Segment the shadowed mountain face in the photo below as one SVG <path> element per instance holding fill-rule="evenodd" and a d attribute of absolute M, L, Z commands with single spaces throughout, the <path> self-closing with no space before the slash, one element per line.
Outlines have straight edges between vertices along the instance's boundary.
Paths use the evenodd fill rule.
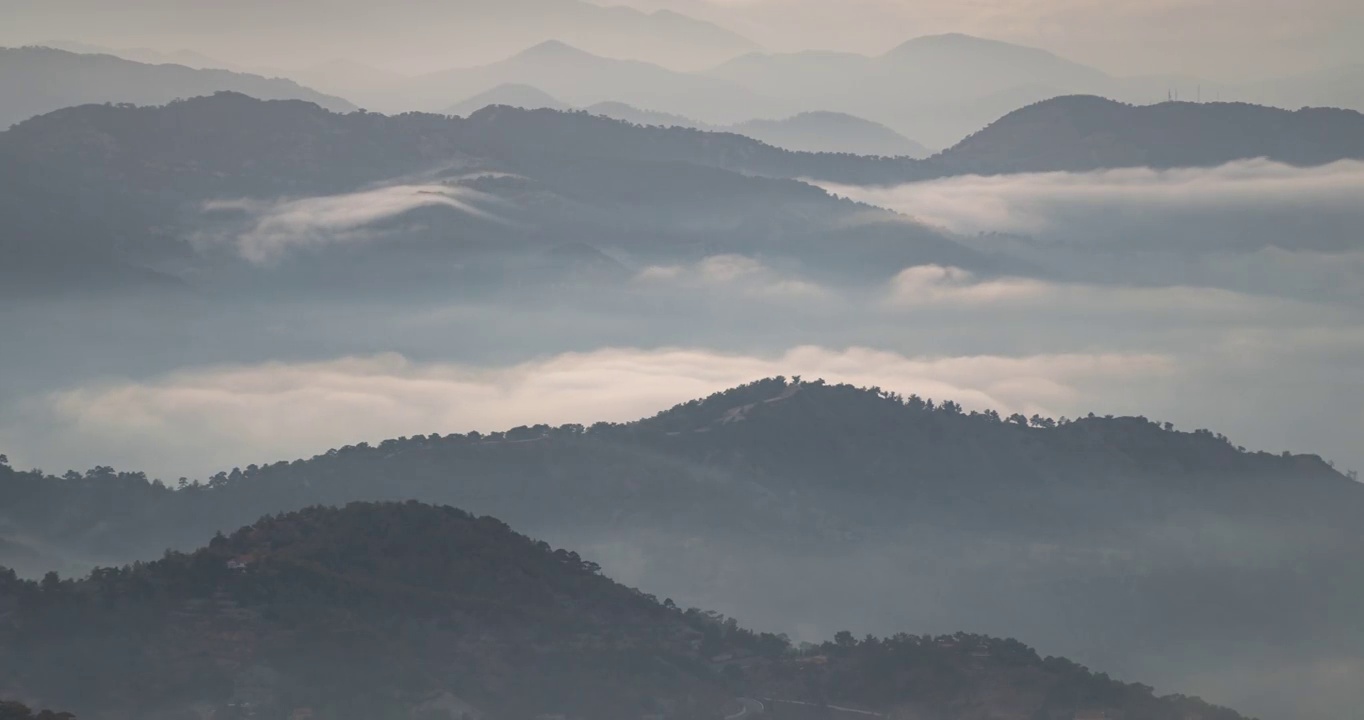
<path fill-rule="evenodd" d="M 705 75 L 672 70 L 653 63 L 594 54 L 559 40 L 547 40 L 496 62 L 423 74 L 367 92 L 356 92 L 353 96 L 368 107 L 393 112 L 413 110 L 434 111 L 447 107 L 452 98 L 467 97 L 505 85 L 530 85 L 577 107 L 604 101 L 622 101 L 639 106 L 693 115 L 710 122 L 734 122 L 782 105 L 768 102 L 761 91 Z"/>
<path fill-rule="evenodd" d="M 0 128 L 69 106 L 96 103 L 130 103 L 138 105 L 160 105 L 176 99 L 208 95 L 220 91 L 235 91 L 265 100 L 298 99 L 316 103 L 329 110 L 347 112 L 356 109 L 350 102 L 308 89 L 288 80 L 217 70 L 203 70 L 177 65 L 152 65 L 129 61 L 109 55 L 85 55 L 46 48 L 0 48 L 0 97 L 5 98 L 0 108 Z"/>
<path fill-rule="evenodd" d="M 751 120 L 732 125 L 710 125 L 680 115 L 640 109 L 621 102 L 600 102 L 581 109 L 588 114 L 613 118 L 638 125 L 687 128 L 712 132 L 728 132 L 746 136 L 779 148 L 800 152 L 848 154 L 868 156 L 922 158 L 931 154 L 925 147 L 881 125 L 845 114 L 826 112 L 806 112 L 781 120 Z M 446 113 L 466 117 L 483 108 L 499 105 L 524 109 L 568 110 L 568 106 L 546 93 L 530 86 L 507 84 L 471 97 L 447 109 Z"/>
<path fill-rule="evenodd" d="M 583 243 L 636 268 L 730 253 L 793 264 L 801 273 L 844 279 L 887 277 L 906 267 L 929 264 L 998 271 L 1002 266 L 947 237 L 886 211 L 844 201 L 789 178 L 884 184 L 957 175 L 1148 166 L 1213 165 L 1255 156 L 1302 166 L 1364 156 L 1364 116 L 1348 111 L 1286 111 L 1232 104 L 1128 106 L 1095 98 L 1060 98 L 1012 113 L 966 141 L 926 161 L 789 152 L 740 136 L 677 128 L 639 127 L 581 113 L 487 108 L 468 117 L 336 115 L 302 102 L 262 102 L 231 93 L 153 108 L 83 106 L 32 119 L 0 135 L 0 155 L 25 172 L 5 174 L 4 208 L 15 283 L 45 283 L 47 277 L 78 284 L 189 283 L 205 287 L 249 281 L 291 291 L 333 285 L 336 277 L 355 277 L 353 291 L 400 282 L 413 288 L 454 283 L 469 292 L 523 272 L 559 272 L 547 252 L 557 245 Z M 337 213 L 363 200 L 359 214 Z"/>
<path fill-rule="evenodd" d="M 1237 103 L 1166 103 L 1148 106 L 1132 106 L 1093 97 L 1061 97 L 1015 111 L 955 146 L 938 158 L 946 170 L 954 174 L 1071 171 L 1124 167 L 1162 168 L 1212 166 L 1235 160 L 1260 157 L 1296 165 L 1322 165 L 1339 159 L 1364 157 L 1364 115 L 1354 111 L 1325 108 L 1306 108 L 1294 111 Z"/>
<path fill-rule="evenodd" d="M 734 696 L 747 696 L 738 712 L 753 708 L 777 718 L 800 718 L 803 707 L 848 704 L 868 715 L 912 712 L 975 719 L 1102 712 L 1164 720 L 1183 719 L 1193 711 L 1210 720 L 1239 720 L 1240 715 L 1187 698 L 1155 698 L 1149 687 L 1118 683 L 1060 658 L 1043 658 L 1019 642 L 972 635 L 855 640 L 848 633 L 798 654 L 779 636 L 755 634 L 715 613 L 687 610 L 614 583 L 578 555 L 516 534 L 499 521 L 441 507 L 407 504 L 359 504 L 274 515 L 227 536 L 217 535 L 206 548 L 124 568 L 96 570 L 85 580 L 27 583 L 0 572 L 0 667 L 7 669 L 0 690 L 10 696 L 51 698 L 75 707 L 83 718 L 172 718 L 194 711 L 280 716 L 307 714 L 344 720 L 382 716 L 529 718 L 549 713 L 608 718 L 659 714 L 679 718 L 733 717 Z"/>
<path fill-rule="evenodd" d="M 446 110 L 446 114 L 466 117 L 486 107 L 498 105 L 526 109 L 541 109 L 566 110 L 570 107 L 542 90 L 528 85 L 512 84 L 504 84 L 461 101 Z"/>
<path fill-rule="evenodd" d="M 950 145 L 1009 111 L 1058 96 L 1089 94 L 1142 105 L 1168 98 L 1256 103 L 1290 109 L 1324 106 L 1364 110 L 1364 77 L 1357 66 L 1334 68 L 1288 78 L 1269 78 L 1256 82 L 1235 84 L 1188 76 L 1115 77 L 1040 49 L 957 34 L 917 37 L 881 56 L 820 52 L 745 55 L 708 71 L 709 75 L 762 91 L 771 100 L 841 111 L 880 122 L 905 135 L 940 147 Z"/>
<path fill-rule="evenodd" d="M 731 130 L 773 145 L 796 151 L 842 153 L 873 156 L 922 158 L 930 154 L 927 148 L 882 125 L 842 113 L 824 112 L 806 112 L 781 120 L 752 120 L 733 126 Z"/>
<path fill-rule="evenodd" d="M 958 406 L 846 387 L 771 379 L 736 389 L 627 425 L 524 427 L 489 435 L 414 437 L 336 450 L 306 461 L 235 470 L 179 492 L 106 469 L 61 480 L 0 469 L 8 534 L 57 554 L 105 562 L 154 557 L 165 547 L 189 548 L 210 531 L 234 527 L 260 514 L 320 503 L 413 498 L 496 514 L 541 537 L 577 547 L 615 577 L 688 603 L 712 606 L 764 629 L 820 638 L 844 626 L 860 632 L 975 630 L 1014 635 L 1097 666 L 1151 679 L 1164 689 L 1232 691 L 1207 677 L 1208 662 L 1232 673 L 1266 662 L 1289 669 L 1360 662 L 1361 594 L 1358 515 L 1364 510 L 1364 490 L 1314 457 L 1245 452 L 1210 432 L 1181 433 L 1141 418 L 1028 419 L 962 412 Z M 1275 691 L 1291 698 L 1307 689 L 1280 678 Z"/>
<path fill-rule="evenodd" d="M 937 232 L 889 220 L 895 215 L 831 197 L 815 187 L 766 175 L 800 175 L 802 167 L 857 162 L 855 158 L 788 153 L 738 136 L 644 129 L 582 114 L 491 108 L 470 117 L 337 115 L 306 103 L 262 102 L 232 93 L 153 108 L 82 106 L 37 118 L 0 135 L 0 153 L 32 171 L 6 175 L 9 225 L 25 229 L 6 238 L 17 257 L 33 256 L 28 265 L 78 278 L 89 264 L 110 266 L 90 282 L 108 282 L 150 271 L 205 287 L 245 275 L 290 291 L 333 284 L 337 276 L 359 274 L 363 284 L 453 285 L 472 290 L 522 266 L 529 272 L 557 245 L 585 243 L 638 267 L 729 253 L 784 258 L 817 273 L 882 273 L 922 261 L 977 266 L 976 255 Z"/>

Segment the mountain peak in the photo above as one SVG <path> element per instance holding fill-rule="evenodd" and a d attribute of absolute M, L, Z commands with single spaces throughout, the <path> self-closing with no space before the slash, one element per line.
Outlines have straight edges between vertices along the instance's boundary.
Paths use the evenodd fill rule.
<path fill-rule="evenodd" d="M 514 56 L 514 58 L 521 59 L 554 60 L 592 58 L 597 57 L 592 54 L 556 39 L 551 39 L 532 46 Z"/>

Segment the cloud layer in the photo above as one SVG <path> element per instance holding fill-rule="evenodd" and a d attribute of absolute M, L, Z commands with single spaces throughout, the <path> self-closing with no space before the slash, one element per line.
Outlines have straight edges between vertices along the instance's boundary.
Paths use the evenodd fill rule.
<path fill-rule="evenodd" d="M 209 202 L 203 207 L 206 212 L 236 211 L 247 214 L 249 227 L 234 238 L 242 256 L 253 262 L 263 263 L 277 258 L 289 250 L 305 246 L 362 241 L 374 237 L 373 225 L 423 207 L 442 207 L 485 218 L 495 217 L 477 205 L 481 202 L 486 203 L 491 197 L 468 188 L 443 185 L 397 185 L 341 195 L 274 201 L 238 200 Z"/>
<path fill-rule="evenodd" d="M 799 347 L 774 356 L 737 355 L 697 349 L 611 349 L 562 355 L 500 368 L 444 363 L 418 363 L 396 354 L 343 358 L 331 361 L 210 367 L 170 374 L 150 381 L 101 383 L 54 393 L 31 404 L 23 418 L 7 418 L 0 431 L 7 447 L 24 448 L 15 461 L 43 464 L 59 457 L 71 464 L 117 463 L 169 476 L 185 473 L 207 474 L 231 465 L 305 456 L 344 444 L 405 435 L 503 429 L 523 424 L 633 420 L 688 400 L 755 379 L 783 374 L 878 386 L 958 401 L 970 409 L 1055 413 L 1088 404 L 1088 396 L 1102 388 L 1129 387 L 1177 372 L 1170 358 L 1153 354 L 1078 354 L 1033 356 L 915 357 L 864 348 Z"/>
<path fill-rule="evenodd" d="M 1320 167 L 1300 168 L 1264 160 L 1249 160 L 1212 168 L 1160 170 L 1132 168 L 1083 173 L 1042 173 L 987 176 L 971 175 L 890 187 L 825 185 L 831 192 L 890 209 L 962 233 L 995 232 L 1045 233 L 1066 229 L 1068 223 L 1093 213 L 1116 214 L 1121 222 L 1135 209 L 1156 214 L 1195 213 L 1205 216 L 1216 213 L 1279 210 L 1306 213 L 1316 210 L 1353 208 L 1364 193 L 1364 161 L 1342 161 Z"/>

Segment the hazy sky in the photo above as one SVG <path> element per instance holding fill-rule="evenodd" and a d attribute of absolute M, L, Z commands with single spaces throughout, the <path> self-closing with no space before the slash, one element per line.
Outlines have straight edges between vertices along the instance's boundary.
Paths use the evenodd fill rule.
<path fill-rule="evenodd" d="M 666 7 L 723 23 L 774 50 L 789 51 L 810 48 L 827 48 L 866 53 L 882 52 L 910 38 L 926 34 L 961 32 L 1042 47 L 1117 74 L 1188 73 L 1229 80 L 1299 72 L 1332 65 L 1364 63 L 1364 3 L 1357 0 L 958 0 L 950 3 L 937 0 L 624 0 L 600 4 L 624 4 L 647 8 Z"/>
<path fill-rule="evenodd" d="M 1355 0 L 913 0 L 600 0 L 597 4 L 672 9 L 724 25 L 777 52 L 821 48 L 877 54 L 920 34 L 961 32 L 1035 45 L 1118 74 L 1187 73 L 1228 80 L 1284 75 L 1331 66 L 1364 63 L 1364 2 Z M 476 55 L 486 62 L 532 36 L 551 35 L 566 22 L 549 17 L 582 0 L 399 0 L 383 3 L 366 0 L 315 0 L 211 2 L 199 0 L 0 0 L 6 21 L 0 25 L 0 43 L 10 45 L 68 40 L 122 47 L 149 47 L 160 50 L 194 49 L 247 66 L 304 65 L 343 57 L 391 67 L 467 63 Z"/>

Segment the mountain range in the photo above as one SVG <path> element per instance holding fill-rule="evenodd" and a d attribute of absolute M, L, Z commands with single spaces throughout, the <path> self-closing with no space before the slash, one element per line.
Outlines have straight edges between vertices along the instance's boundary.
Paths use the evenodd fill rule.
<path fill-rule="evenodd" d="M 932 154 L 928 149 L 882 125 L 841 113 L 823 112 L 807 112 L 779 120 L 755 119 L 727 126 L 705 124 L 679 115 L 639 109 L 620 102 L 600 102 L 581 109 L 587 113 L 622 120 L 633 124 L 688 128 L 713 132 L 727 132 L 743 135 L 779 148 L 803 152 L 848 154 L 872 156 L 922 158 Z M 506 84 L 473 96 L 446 109 L 446 113 L 466 117 L 483 108 L 496 105 L 528 109 L 571 110 L 569 105 L 538 89 L 527 85 Z"/>
<path fill-rule="evenodd" d="M 203 286 L 265 281 L 292 292 L 332 286 L 336 277 L 354 277 L 353 289 L 458 284 L 466 292 L 530 272 L 567 272 L 555 247 L 579 244 L 606 255 L 606 266 L 643 268 L 732 253 L 792 266 L 797 272 L 834 279 L 882 277 L 913 265 L 934 264 L 998 273 L 1000 261 L 893 213 L 840 199 L 793 179 L 810 178 L 853 184 L 890 184 L 970 173 L 1073 171 L 1135 166 L 1210 166 L 1257 156 L 1302 166 L 1364 156 L 1364 116 L 1348 110 L 1289 111 L 1234 104 L 1173 103 L 1142 107 L 1085 97 L 1058 98 L 1011 113 L 962 143 L 926 160 L 789 152 L 737 135 L 678 128 L 643 127 L 582 113 L 491 107 L 466 118 L 426 115 L 335 114 L 303 101 L 263 101 L 224 93 L 153 108 L 82 106 L 31 119 L 0 135 L 0 155 L 19 172 L 5 174 L 1 205 L 11 290 L 63 276 L 63 286 L 146 281 L 150 276 Z M 300 207 L 326 210 L 329 197 L 370 198 L 374 192 L 399 193 L 399 210 L 353 220 L 338 233 L 329 214 L 298 216 L 281 225 L 277 211 Z M 329 242 L 357 234 L 398 238 L 397 243 Z"/>
<path fill-rule="evenodd" d="M 1292 680 L 1299 668 L 1358 665 L 1364 588 L 1357 517 L 1364 508 L 1364 489 L 1318 457 L 1249 451 L 1208 430 L 1184 432 L 1143 417 L 1027 418 L 964 411 L 955 403 L 776 377 L 675 407 L 652 418 L 620 425 L 521 427 L 489 434 L 416 436 L 341 448 L 310 459 L 236 469 L 175 491 L 142 475 L 103 468 L 59 478 L 0 468 L 4 535 L 24 552 L 8 552 L 3 562 L 32 570 L 74 560 L 104 564 L 157 557 L 164 547 L 191 549 L 212 530 L 233 528 L 262 514 L 360 500 L 417 500 L 454 504 L 501 517 L 542 538 L 573 547 L 631 585 L 743 618 L 757 628 L 827 636 L 842 626 L 873 633 L 974 631 L 1015 636 L 1101 667 L 1155 681 L 1162 688 L 1201 692 L 1202 679 L 1272 664 L 1286 673 L 1271 682 L 1278 704 L 1306 704 L 1311 688 Z M 255 556 L 240 538 L 216 556 Z M 1218 686 L 1218 693 L 1244 700 L 1255 693 Z"/>
<path fill-rule="evenodd" d="M 312 102 L 332 111 L 347 112 L 357 109 L 345 100 L 308 89 L 289 80 L 218 70 L 195 69 L 181 65 L 139 63 L 108 55 L 81 54 L 41 47 L 0 48 L 0 96 L 6 100 L 0 110 L 0 128 L 6 128 L 20 121 L 66 107 L 96 103 L 126 103 L 138 105 L 161 105 L 177 99 L 209 95 L 219 91 L 235 91 L 262 99 L 297 99 Z"/>

